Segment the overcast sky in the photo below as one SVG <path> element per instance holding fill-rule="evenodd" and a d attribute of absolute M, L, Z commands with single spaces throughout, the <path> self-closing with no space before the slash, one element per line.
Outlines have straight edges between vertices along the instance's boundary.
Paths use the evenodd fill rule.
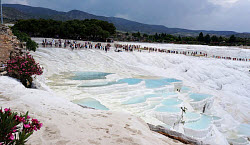
<path fill-rule="evenodd" d="M 1 0 L 5 3 L 25 4 L 26 5 L 44 7 L 49 8 L 60 11 L 69 11 L 75 9 L 80 10 L 97 15 L 108 16 L 113 16 L 127 19 L 139 22 L 150 24 L 155 24 L 164 25 L 168 27 L 175 28 L 182 28 L 200 30 L 230 30 L 240 32 L 250 32 L 250 0 Z"/>

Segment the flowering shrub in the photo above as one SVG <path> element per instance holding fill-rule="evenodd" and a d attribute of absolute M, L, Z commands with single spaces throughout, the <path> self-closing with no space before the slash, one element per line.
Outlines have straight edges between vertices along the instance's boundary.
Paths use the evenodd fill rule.
<path fill-rule="evenodd" d="M 17 56 L 13 58 L 10 59 L 7 63 L 7 67 L 6 69 L 9 75 L 10 76 L 18 79 L 22 82 L 25 87 L 31 87 L 32 81 L 32 75 L 40 75 L 43 73 L 42 69 L 39 65 L 39 64 L 35 62 L 34 58 L 29 54 L 28 54 L 24 56 Z"/>
<path fill-rule="evenodd" d="M 11 110 L 7 108 L 6 107 L 3 111 L 1 107 L 0 112 L 0 145 L 13 145 L 11 144 L 23 145 L 26 143 L 28 138 L 32 135 L 34 131 L 40 130 L 43 124 L 41 123 L 36 119 L 30 119 L 29 115 L 28 117 L 28 112 L 24 115 L 19 115 L 15 112 L 11 112 Z"/>

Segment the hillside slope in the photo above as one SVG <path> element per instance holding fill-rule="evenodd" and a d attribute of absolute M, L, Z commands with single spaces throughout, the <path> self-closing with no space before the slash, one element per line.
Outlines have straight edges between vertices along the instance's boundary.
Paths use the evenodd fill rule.
<path fill-rule="evenodd" d="M 139 31 L 143 33 L 153 34 L 156 33 L 163 33 L 179 35 L 188 36 L 196 36 L 201 32 L 208 34 L 222 35 L 222 36 L 238 34 L 237 32 L 231 31 L 216 31 L 196 30 L 192 30 L 177 28 L 169 28 L 165 26 L 161 25 L 155 25 L 145 24 L 133 21 L 127 20 L 122 18 L 110 17 L 98 16 L 81 11 L 77 10 L 73 10 L 68 12 L 62 12 L 45 8 L 28 6 L 16 4 L 4 4 L 3 7 L 8 8 L 12 8 L 11 12 L 10 10 L 4 11 L 5 17 L 9 19 L 15 20 L 20 19 L 38 18 L 51 19 L 63 21 L 77 19 L 81 20 L 88 19 L 97 19 L 107 21 L 112 23 L 116 26 L 117 30 L 127 32 L 135 32 Z M 17 11 L 19 11 L 18 15 Z"/>

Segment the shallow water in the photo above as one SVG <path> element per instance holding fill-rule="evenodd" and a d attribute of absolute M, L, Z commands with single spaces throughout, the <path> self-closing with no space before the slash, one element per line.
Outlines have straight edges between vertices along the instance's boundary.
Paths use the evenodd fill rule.
<path fill-rule="evenodd" d="M 113 73 L 97 72 L 73 72 L 73 77 L 69 77 L 66 79 L 60 76 L 55 80 L 53 80 L 54 85 L 59 84 L 67 83 L 73 81 L 75 86 L 70 85 L 69 87 L 77 92 L 76 95 L 77 100 L 73 100 L 74 103 L 93 108 L 101 110 L 121 110 L 128 111 L 132 113 L 141 117 L 148 118 L 152 118 L 149 112 L 159 113 L 163 115 L 172 114 L 181 114 L 181 109 L 188 99 L 184 102 L 179 95 L 184 94 L 188 92 L 193 92 L 190 88 L 183 86 L 181 92 L 179 93 L 171 91 L 173 87 L 173 82 L 182 82 L 176 79 L 170 78 L 149 78 L 151 79 L 143 78 L 126 78 L 122 79 L 117 76 L 117 80 L 113 79 L 114 76 L 110 77 L 113 80 L 107 79 L 109 75 Z M 186 122 L 184 126 L 195 130 L 201 130 L 206 129 L 213 123 L 212 120 L 220 120 L 220 117 L 212 116 L 212 117 L 203 115 L 193 112 L 184 113 L 184 118 Z M 189 93 L 188 97 L 192 99 L 191 101 L 200 101 L 212 97 L 211 95 L 194 93 Z M 241 128 L 240 129 L 243 133 L 248 132 Z M 80 99 L 83 95 L 85 99 Z M 164 123 L 159 120 L 163 125 Z M 158 120 L 155 117 L 154 120 Z M 86 99 L 85 97 L 90 97 Z M 102 102 L 96 101 L 98 100 Z"/>
<path fill-rule="evenodd" d="M 86 106 L 92 108 L 94 108 L 98 110 L 110 110 L 105 106 L 103 105 L 98 101 L 92 98 L 84 98 L 86 99 L 76 100 L 71 101 L 76 104 L 83 105 L 81 106 Z"/>
<path fill-rule="evenodd" d="M 69 79 L 76 80 L 91 80 L 102 79 L 106 79 L 106 76 L 111 74 L 112 73 L 97 72 L 74 72 L 74 76 L 69 78 Z"/>
<path fill-rule="evenodd" d="M 249 137 L 250 135 L 250 124 L 241 124 L 238 128 L 237 126 L 237 130 L 239 134 L 244 135 Z"/>
<path fill-rule="evenodd" d="M 192 101 L 201 101 L 208 98 L 213 97 L 211 95 L 205 94 L 192 93 L 188 96 L 192 99 L 194 100 Z"/>
<path fill-rule="evenodd" d="M 179 99 L 175 98 L 171 98 L 173 99 L 167 99 L 162 101 L 162 104 L 167 106 L 178 105 L 182 103 L 183 101 Z"/>
<path fill-rule="evenodd" d="M 211 124 L 211 117 L 210 117 L 203 115 L 202 115 L 201 119 L 195 122 L 187 123 L 184 125 L 187 129 L 188 128 L 196 130 L 203 130 L 208 128 Z"/>
<path fill-rule="evenodd" d="M 189 120 L 195 120 L 200 118 L 202 116 L 200 114 L 191 112 L 188 112 L 184 114 L 184 117 L 188 119 Z"/>
<path fill-rule="evenodd" d="M 145 81 L 147 89 L 148 88 L 158 88 L 162 87 L 166 85 L 169 85 L 174 82 L 181 82 L 180 80 L 169 78 L 164 78 L 162 79 L 146 79 Z"/>
<path fill-rule="evenodd" d="M 127 79 L 122 79 L 117 81 L 117 83 L 127 83 L 129 85 L 133 85 L 138 84 L 143 81 L 141 80 L 143 79 L 129 78 L 125 78 Z"/>

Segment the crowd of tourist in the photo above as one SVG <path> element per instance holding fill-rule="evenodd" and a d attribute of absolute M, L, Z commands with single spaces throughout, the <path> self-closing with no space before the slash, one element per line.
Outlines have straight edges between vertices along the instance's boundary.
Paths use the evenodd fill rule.
<path fill-rule="evenodd" d="M 56 40 L 52 39 L 51 41 L 46 40 L 48 39 L 43 39 L 42 44 L 43 47 L 48 47 L 69 48 L 73 50 L 88 49 L 93 49 L 93 48 L 102 50 L 106 51 L 106 52 L 110 50 L 111 45 L 110 44 L 104 45 L 100 44 L 102 43 L 98 43 L 94 45 L 92 44 L 94 43 L 88 42 L 80 43 L 74 40 L 60 40 L 62 39 Z"/>
<path fill-rule="evenodd" d="M 208 55 L 207 52 L 198 51 L 194 50 L 178 50 L 162 49 L 150 47 L 142 47 L 139 45 L 118 44 L 114 44 L 115 50 L 113 51 L 118 52 L 133 52 L 135 51 L 140 52 L 145 51 L 150 53 L 151 52 L 169 53 L 172 54 L 181 54 L 189 56 L 209 57 L 220 59 L 232 60 L 237 61 L 250 61 L 250 58 L 239 58 L 226 56 Z M 42 43 L 43 46 L 46 47 L 53 47 L 51 46 L 62 48 L 62 47 L 67 48 L 69 48 L 73 50 L 86 49 L 93 49 L 93 48 L 102 50 L 106 52 L 110 51 L 111 45 L 109 44 L 102 45 L 101 43 L 96 43 L 94 46 L 92 42 L 90 42 L 78 43 L 77 41 L 73 40 L 60 40 L 62 39 L 57 40 L 51 39 L 53 40 L 49 41 L 46 39 L 44 39 Z"/>
<path fill-rule="evenodd" d="M 142 47 L 139 45 L 128 45 L 115 44 L 115 46 L 116 50 L 120 48 L 121 49 L 128 52 L 129 51 L 131 52 L 136 51 L 141 52 L 143 49 L 143 51 L 154 52 L 168 53 L 175 54 L 181 54 L 191 56 L 208 57 L 216 58 L 218 59 L 222 59 L 238 61 L 250 61 L 250 58 L 238 58 L 234 57 L 222 56 L 213 55 L 209 56 L 207 52 L 198 51 L 192 50 L 178 50 L 162 49 L 150 47 Z"/>

